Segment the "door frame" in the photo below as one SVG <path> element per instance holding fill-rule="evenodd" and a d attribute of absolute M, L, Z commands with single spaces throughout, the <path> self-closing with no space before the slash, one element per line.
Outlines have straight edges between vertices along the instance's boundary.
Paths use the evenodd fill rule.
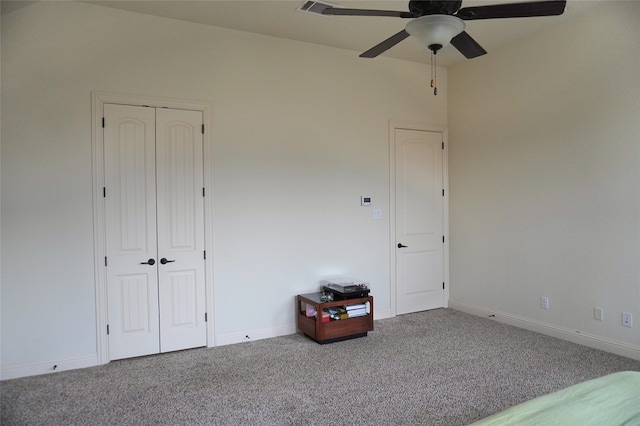
<path fill-rule="evenodd" d="M 211 105 L 207 102 L 182 100 L 145 96 L 92 91 L 92 148 L 93 182 L 93 222 L 94 244 L 94 273 L 96 324 L 96 341 L 97 363 L 101 365 L 109 362 L 108 339 L 107 332 L 108 316 L 106 268 L 105 264 L 106 252 L 104 184 L 104 165 L 103 132 L 102 123 L 104 104 L 115 104 L 189 110 L 202 112 L 204 127 L 203 143 L 204 179 L 205 192 L 204 207 L 205 247 L 207 254 L 205 261 L 205 282 L 207 322 L 207 347 L 215 346 L 213 259 L 213 150 L 211 139 Z"/>
<path fill-rule="evenodd" d="M 389 125 L 389 145 L 390 171 L 389 178 L 390 184 L 389 188 L 390 194 L 389 200 L 390 270 L 390 300 L 392 317 L 397 315 L 396 303 L 397 299 L 397 263 L 395 246 L 396 242 L 396 177 L 395 156 L 396 148 L 395 131 L 399 129 L 438 132 L 443 134 L 444 146 L 442 160 L 442 183 L 444 191 L 443 202 L 443 232 L 444 236 L 443 259 L 443 278 L 445 283 L 444 294 L 444 307 L 448 308 L 449 294 L 449 193 L 448 168 L 448 130 L 446 126 L 421 123 L 390 120 Z"/>

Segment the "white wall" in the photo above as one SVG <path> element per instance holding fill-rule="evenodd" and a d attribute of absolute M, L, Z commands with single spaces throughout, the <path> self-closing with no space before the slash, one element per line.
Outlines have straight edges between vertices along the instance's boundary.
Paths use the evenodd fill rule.
<path fill-rule="evenodd" d="M 390 314 L 389 209 L 389 119 L 446 126 L 446 70 L 439 70 L 440 96 L 434 97 L 425 83 L 428 70 L 424 65 L 389 59 L 361 60 L 357 53 L 137 14 L 75 2 L 40 2 L 2 16 L 2 339 L 1 356 L 3 377 L 51 371 L 52 365 L 74 367 L 96 363 L 96 344 L 93 249 L 91 143 L 91 91 L 102 91 L 211 102 L 212 108 L 212 141 L 214 152 L 214 214 L 208 221 L 214 231 L 215 334 L 218 340 L 230 342 L 240 336 L 294 329 L 293 295 L 318 289 L 318 282 L 328 275 L 345 274 L 371 282 L 377 313 Z M 360 195 L 372 195 L 375 206 L 366 208 L 359 205 Z M 372 220 L 372 207 L 383 209 L 383 220 Z"/>
<path fill-rule="evenodd" d="M 586 13 L 563 26 L 550 27 L 542 33 L 496 52 L 449 69 L 451 280 L 450 306 L 485 315 L 496 314 L 499 319 L 640 359 L 640 24 L 640 2 L 615 1 Z M 635 328 L 621 327 L 622 311 L 634 314 Z M 604 321 L 593 320 L 595 306 L 604 308 Z M 550 310 L 540 310 L 540 296 L 549 296 Z"/>

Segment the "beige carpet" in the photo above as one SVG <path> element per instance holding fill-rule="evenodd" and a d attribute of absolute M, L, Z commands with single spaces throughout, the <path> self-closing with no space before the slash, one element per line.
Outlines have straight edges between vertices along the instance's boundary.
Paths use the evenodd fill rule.
<path fill-rule="evenodd" d="M 440 309 L 375 321 L 375 330 L 366 337 L 322 346 L 299 334 L 208 349 L 198 349 L 114 362 L 104 366 L 0 382 L 2 425 L 200 425 L 464 425 L 521 402 L 582 381 L 622 370 L 640 370 L 640 362 L 505 325 L 449 309 Z"/>

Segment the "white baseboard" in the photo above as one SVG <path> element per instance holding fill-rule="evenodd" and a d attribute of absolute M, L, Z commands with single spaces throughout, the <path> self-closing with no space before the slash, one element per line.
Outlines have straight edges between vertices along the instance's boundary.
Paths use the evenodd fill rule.
<path fill-rule="evenodd" d="M 287 335 L 295 334 L 297 329 L 295 324 L 281 325 L 283 326 L 269 328 L 249 330 L 245 332 L 218 334 L 215 337 L 214 343 L 208 347 L 221 346 L 245 342 Z M 389 318 L 393 317 L 392 313 L 390 309 L 376 309 L 374 315 L 374 320 Z"/>
<path fill-rule="evenodd" d="M 542 322 L 519 316 L 486 309 L 476 306 L 460 303 L 450 299 L 449 302 L 449 308 L 474 315 L 492 319 L 497 321 L 503 323 L 525 329 L 568 341 L 633 359 L 640 360 L 640 347 L 590 334 Z"/>
<path fill-rule="evenodd" d="M 98 365 L 97 359 L 97 355 L 91 355 L 89 356 L 56 360 L 45 362 L 25 364 L 20 364 L 7 367 L 3 366 L 0 372 L 0 380 L 5 380 L 29 376 L 46 374 L 75 369 L 90 367 Z"/>
<path fill-rule="evenodd" d="M 217 346 L 221 346 L 269 338 L 292 334 L 296 333 L 296 328 L 295 324 L 282 325 L 282 326 L 260 329 L 248 330 L 244 332 L 234 333 L 216 334 L 214 344 L 209 347 Z"/>
<path fill-rule="evenodd" d="M 395 317 L 390 308 L 384 309 L 379 309 L 375 307 L 374 308 L 374 321 L 389 318 Z"/>
<path fill-rule="evenodd" d="M 36 375 L 47 374 L 56 372 L 76 369 L 90 367 L 99 365 L 97 355 L 35 363 L 14 365 L 7 367 L 3 366 L 0 370 L 0 380 L 5 380 Z M 295 324 L 288 324 L 277 327 L 249 330 L 245 332 L 221 334 L 215 336 L 215 342 L 210 347 L 241 343 L 254 340 L 258 340 L 286 335 L 295 334 L 297 331 Z M 390 318 L 394 316 L 390 309 L 375 309 L 375 320 Z"/>

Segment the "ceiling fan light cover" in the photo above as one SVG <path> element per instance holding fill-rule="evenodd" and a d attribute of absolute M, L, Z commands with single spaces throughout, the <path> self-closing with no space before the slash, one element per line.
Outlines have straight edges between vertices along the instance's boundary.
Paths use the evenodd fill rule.
<path fill-rule="evenodd" d="M 416 37 L 425 49 L 436 51 L 450 43 L 452 38 L 463 32 L 465 28 L 465 23 L 459 18 L 448 15 L 427 15 L 412 20 L 406 25 L 405 29 L 411 36 Z"/>

